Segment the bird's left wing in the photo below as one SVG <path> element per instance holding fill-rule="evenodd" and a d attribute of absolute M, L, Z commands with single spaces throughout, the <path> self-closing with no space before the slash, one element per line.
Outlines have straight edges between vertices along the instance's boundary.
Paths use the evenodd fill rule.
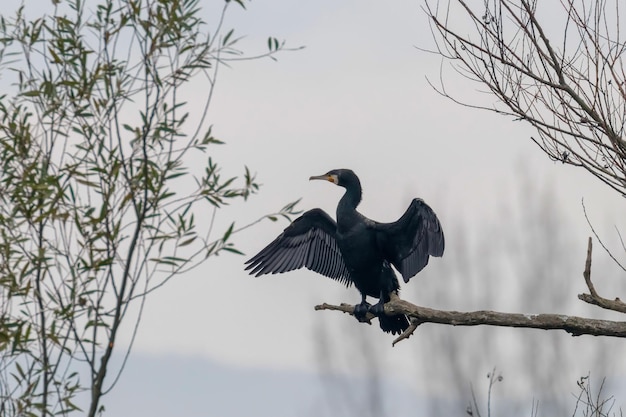
<path fill-rule="evenodd" d="M 376 231 L 377 242 L 385 257 L 402 275 L 405 283 L 428 264 L 429 256 L 439 257 L 443 255 L 445 244 L 443 231 L 435 212 L 422 199 L 413 199 L 408 209 L 399 220 L 393 223 L 376 223 L 372 226 Z"/>
<path fill-rule="evenodd" d="M 311 270 L 349 285 L 352 281 L 336 241 L 336 222 L 321 209 L 313 209 L 306 212 L 291 224 L 271 243 L 248 261 L 246 269 L 257 276 L 272 273 L 272 274 L 285 272 L 305 267 Z"/>

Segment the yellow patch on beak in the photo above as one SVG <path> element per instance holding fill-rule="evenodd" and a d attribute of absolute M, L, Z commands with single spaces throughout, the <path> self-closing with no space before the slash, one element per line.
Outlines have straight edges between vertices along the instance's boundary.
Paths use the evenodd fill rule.
<path fill-rule="evenodd" d="M 322 175 L 316 176 L 312 176 L 308 179 L 313 180 L 326 180 L 334 184 L 338 185 L 338 179 L 337 175 L 331 174 L 324 174 Z"/>

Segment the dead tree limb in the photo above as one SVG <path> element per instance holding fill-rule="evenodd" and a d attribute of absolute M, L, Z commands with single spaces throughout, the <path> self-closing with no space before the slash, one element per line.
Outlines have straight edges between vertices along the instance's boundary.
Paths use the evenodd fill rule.
<path fill-rule="evenodd" d="M 505 327 L 530 328 L 548 330 L 563 330 L 575 336 L 584 335 L 621 337 L 626 339 L 626 322 L 622 321 L 599 320 L 561 314 L 530 314 L 508 313 L 484 310 L 478 311 L 466 312 L 439 310 L 415 305 L 404 300 L 396 299 L 385 304 L 385 314 L 404 314 L 408 316 L 415 328 L 424 323 L 434 323 L 458 326 L 468 326 L 487 325 Z M 353 314 L 355 306 L 347 304 L 333 305 L 325 303 L 315 306 L 315 310 L 335 310 Z M 394 344 L 411 335 L 402 334 Z"/>
<path fill-rule="evenodd" d="M 591 280 L 591 266 L 592 244 L 592 238 L 589 236 L 587 254 L 587 258 L 585 264 L 585 269 L 583 275 L 587 286 L 590 292 L 589 294 L 579 294 L 578 298 L 583 301 L 600 307 L 606 309 L 624 313 L 626 313 L 626 303 L 622 302 L 618 297 L 612 300 L 602 297 L 598 294 Z"/>
<path fill-rule="evenodd" d="M 400 341 L 411 336 L 420 324 L 427 323 L 434 323 L 457 326 L 473 326 L 482 325 L 549 330 L 563 330 L 574 336 L 584 335 L 603 336 L 626 338 L 626 321 L 601 320 L 561 314 L 531 314 L 509 313 L 483 310 L 466 312 L 439 310 L 415 305 L 397 297 L 393 297 L 384 307 L 385 313 L 390 315 L 405 314 L 411 319 L 411 326 L 394 341 L 394 345 Z M 583 275 L 591 294 L 582 294 L 578 296 L 581 300 L 601 307 L 619 312 L 626 312 L 626 305 L 618 299 L 614 300 L 608 300 L 598 295 L 591 281 L 591 259 L 592 251 L 591 238 L 589 238 L 587 254 Z M 315 306 L 315 310 L 333 310 L 340 311 L 353 315 L 355 306 L 347 304 L 333 305 L 325 303 Z M 375 316 L 368 314 L 367 319 L 371 320 Z"/>

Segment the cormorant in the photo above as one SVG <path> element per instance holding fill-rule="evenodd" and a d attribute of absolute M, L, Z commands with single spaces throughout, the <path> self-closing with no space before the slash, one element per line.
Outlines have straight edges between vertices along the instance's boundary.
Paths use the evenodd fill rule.
<path fill-rule="evenodd" d="M 430 256 L 441 257 L 444 251 L 444 235 L 437 216 L 427 204 L 419 198 L 413 199 L 409 207 L 398 221 L 391 223 L 380 223 L 369 219 L 359 213 L 356 209 L 362 198 L 362 190 L 359 179 L 351 169 L 338 169 L 319 176 L 311 176 L 309 180 L 326 180 L 346 189 L 338 204 L 336 213 L 337 223 L 320 208 L 309 210 L 296 219 L 271 243 L 248 261 L 246 269 L 257 276 L 285 272 L 304 267 L 348 285 L 353 283 L 362 295 L 361 303 L 355 306 L 354 315 L 361 321 L 365 320 L 365 316 L 368 311 L 378 316 L 382 330 L 398 335 L 410 325 L 405 315 L 388 316 L 384 312 L 383 304 L 390 300 L 390 294 L 399 292 L 399 283 L 391 265 L 398 270 L 406 282 L 426 266 Z M 368 295 L 380 299 L 373 307 L 365 300 Z"/>

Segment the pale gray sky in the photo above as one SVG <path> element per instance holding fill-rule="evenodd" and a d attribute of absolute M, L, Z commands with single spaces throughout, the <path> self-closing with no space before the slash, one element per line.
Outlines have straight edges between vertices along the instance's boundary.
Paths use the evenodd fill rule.
<path fill-rule="evenodd" d="M 264 185 L 260 193 L 244 205 L 235 205 L 219 213 L 221 225 L 235 219 L 241 225 L 302 196 L 301 209 L 320 207 L 333 214 L 342 190 L 326 183 L 308 183 L 308 177 L 335 168 L 351 168 L 359 175 L 365 191 L 361 212 L 378 221 L 393 221 L 401 215 L 413 197 L 423 197 L 440 216 L 445 231 L 452 219 L 467 219 L 468 229 L 479 232 L 482 223 L 498 215 L 502 199 L 512 198 L 519 174 L 538 184 L 552 186 L 564 213 L 564 227 L 571 228 L 580 251 L 571 257 L 583 270 L 585 238 L 590 234 L 579 203 L 583 197 L 600 231 L 614 238 L 613 224 L 626 231 L 623 213 L 624 201 L 584 173 L 551 161 L 528 139 L 533 132 L 526 125 L 489 114 L 461 107 L 439 96 L 425 80 L 439 78 L 440 59 L 415 47 L 432 48 L 433 42 L 420 1 L 325 0 L 321 1 L 259 0 L 247 4 L 247 12 L 234 7 L 226 22 L 246 37 L 241 49 L 264 51 L 267 35 L 287 40 L 287 46 L 306 46 L 303 50 L 280 54 L 276 63 L 270 60 L 237 63 L 221 70 L 210 115 L 216 136 L 228 143 L 216 150 L 215 157 L 233 175 L 245 164 L 252 168 Z M 134 351 L 137 355 L 191 355 L 242 368 L 314 372 L 318 369 L 313 348 L 313 327 L 321 322 L 358 326 L 357 322 L 339 313 L 313 311 L 313 305 L 323 302 L 357 302 L 360 296 L 355 288 L 343 289 L 338 283 L 307 271 L 253 278 L 242 269 L 245 258 L 226 254 L 175 280 L 149 297 Z M 391 349 L 392 337 L 371 326 L 368 340 L 385 356 L 387 377 L 397 382 L 409 381 L 423 396 L 428 384 L 411 363 L 427 330 L 417 330 L 415 337 Z M 237 236 L 238 247 L 251 256 L 275 238 L 287 224 L 267 222 Z M 407 285 L 413 296 L 423 280 L 449 286 L 442 272 L 448 255 L 434 261 Z M 447 88 L 462 97 L 477 97 L 476 88 L 449 72 Z M 573 277 L 570 298 L 584 290 L 582 277 Z M 613 376 L 622 378 L 626 366 L 621 358 Z M 418 304 L 432 305 L 428 293 L 419 293 Z M 584 361 L 571 374 L 580 376 L 589 372 Z M 572 344 L 605 342 L 589 338 L 572 340 Z M 594 309 L 582 305 L 578 314 L 594 314 Z M 201 99 L 206 91 L 194 85 L 192 89 Z M 349 347 L 353 342 L 347 333 L 341 343 Z M 359 374 L 362 370 L 348 369 L 347 373 Z M 524 199 L 540 198 L 529 194 Z"/>
<path fill-rule="evenodd" d="M 333 214 L 341 190 L 328 184 L 307 182 L 308 176 L 339 167 L 351 167 L 360 177 L 365 190 L 361 212 L 377 220 L 390 221 L 400 216 L 414 195 L 424 198 L 441 216 L 445 228 L 447 216 L 475 218 L 474 224 L 494 214 L 518 175 L 524 174 L 541 184 L 552 183 L 568 217 L 576 226 L 583 245 L 588 232 L 579 202 L 584 196 L 592 213 L 618 224 L 622 200 L 580 171 L 549 161 L 529 139 L 533 131 L 521 123 L 456 105 L 438 95 L 428 86 L 425 77 L 437 78 L 441 60 L 414 47 L 432 47 L 429 30 L 419 2 L 403 1 L 391 5 L 375 1 L 271 2 L 251 2 L 246 12 L 236 11 L 227 22 L 250 34 L 244 44 L 263 48 L 266 34 L 286 39 L 289 46 L 306 45 L 304 50 L 280 55 L 278 63 L 270 60 L 240 63 L 221 71 L 211 115 L 217 135 L 228 143 L 217 151 L 217 157 L 230 169 L 246 163 L 258 173 L 263 186 L 260 194 L 243 207 L 232 207 L 232 217 L 245 222 L 302 196 L 302 209 L 319 206 Z M 318 313 L 311 312 L 314 303 L 336 299 L 338 284 L 306 271 L 255 279 L 242 271 L 243 258 L 224 255 L 160 292 L 150 301 L 137 349 L 202 353 L 238 363 L 310 368 L 310 323 Z M 240 247 L 250 256 L 272 240 L 287 224 L 267 223 L 239 236 Z M 223 316 L 231 304 L 249 306 L 252 319 L 242 316 L 237 327 L 211 322 L 211 331 L 202 331 L 213 317 Z M 471 98 L 476 88 L 450 75 L 449 89 Z M 418 287 L 421 279 L 442 279 L 436 272 L 445 258 L 435 261 L 410 285 Z M 160 340 L 160 327 L 165 324 L 173 326 L 176 333 L 167 341 Z M 352 289 L 340 293 L 343 301 L 357 301 L 359 293 Z M 288 305 L 291 315 L 285 318 L 280 310 Z M 191 334 L 182 322 L 200 331 Z"/>

